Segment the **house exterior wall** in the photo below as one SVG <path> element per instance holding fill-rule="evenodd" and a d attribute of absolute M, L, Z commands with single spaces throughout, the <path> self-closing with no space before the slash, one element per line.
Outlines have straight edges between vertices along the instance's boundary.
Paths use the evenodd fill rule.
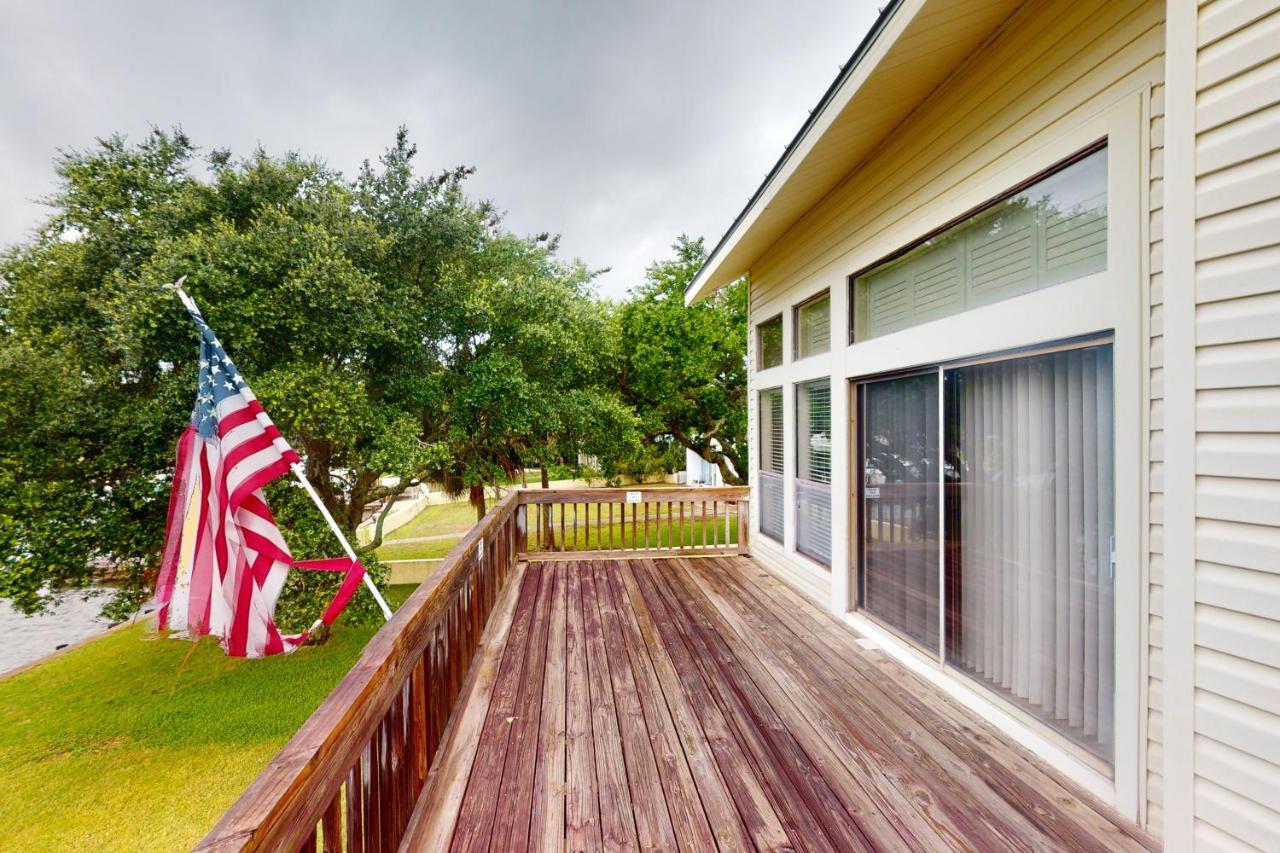
<path fill-rule="evenodd" d="M 1133 538 L 1129 570 L 1136 579 L 1130 599 L 1116 601 L 1118 612 L 1141 614 L 1117 640 L 1131 646 L 1136 663 L 1131 680 L 1118 688 L 1131 694 L 1133 724 L 1123 779 L 1093 779 L 1092 789 L 1158 832 L 1160 817 L 1160 587 L 1161 495 L 1160 238 L 1165 7 L 1160 0 L 1029 2 L 821 203 L 798 221 L 750 270 L 752 326 L 781 312 L 784 317 L 784 365 L 759 372 L 752 353 L 750 412 L 752 483 L 759 483 L 758 390 L 783 387 L 787 454 L 785 473 L 786 536 L 780 544 L 758 534 L 758 517 L 753 517 L 752 552 L 801 589 L 842 615 L 851 609 L 850 545 L 851 487 L 849 377 L 873 373 L 845 343 L 849 340 L 848 277 L 1036 172 L 1016 173 L 1070 138 L 1087 138 L 1090 127 L 1123 128 L 1135 154 L 1124 178 L 1135 187 L 1123 210 L 1117 258 L 1131 288 L 1123 297 L 1124 341 L 1117 340 L 1117 369 L 1125 371 L 1130 390 L 1122 392 L 1143 402 L 1117 427 L 1133 445 L 1134 476 L 1116 481 L 1128 499 L 1126 535 Z M 822 377 L 832 377 L 833 570 L 824 570 L 794 552 L 795 383 Z M 833 352 L 793 361 L 791 307 L 825 289 L 831 294 Z M 1079 769 L 1051 746 L 1031 738 L 1024 740 L 1068 772 Z M 995 307 L 981 310 L 1033 327 L 1043 319 Z M 1040 314 L 1063 310 L 1048 291 L 1032 304 Z M 999 707 L 966 694 L 960 697 L 1005 722 Z M 919 340 L 900 334 L 882 338 L 885 357 L 898 341 Z M 916 363 L 931 361 L 926 351 Z M 1148 709 L 1148 690 L 1156 699 Z"/>
<path fill-rule="evenodd" d="M 1169 842 L 1204 849 L 1280 849 L 1280 3 L 1218 0 L 1194 8 L 1169 6 L 1170 43 L 1182 46 L 1170 63 L 1165 133 L 1168 173 L 1163 226 L 1170 240 L 1164 255 L 1163 314 L 1166 377 L 1163 589 L 1151 608 L 1163 621 L 1163 742 L 1158 749 L 1163 765 L 1162 807 Z"/>

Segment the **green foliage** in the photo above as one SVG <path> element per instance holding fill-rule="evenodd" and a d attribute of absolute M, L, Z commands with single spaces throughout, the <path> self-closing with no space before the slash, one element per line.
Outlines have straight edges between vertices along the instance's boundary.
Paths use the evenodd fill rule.
<path fill-rule="evenodd" d="M 747 287 L 744 279 L 689 308 L 684 305 L 685 289 L 707 258 L 702 239 L 692 240 L 681 236 L 673 246 L 674 257 L 650 265 L 645 281 L 619 309 L 615 319 L 616 381 L 624 399 L 634 407 L 642 419 L 642 431 L 653 440 L 666 435 L 720 467 L 725 483 L 744 484 L 747 476 L 747 373 L 745 360 L 747 325 Z"/>
<path fill-rule="evenodd" d="M 422 178 L 412 170 L 416 152 L 403 129 L 384 155 L 349 181 L 314 159 L 256 152 L 241 161 L 220 150 L 207 157 L 208 179 L 195 177 L 196 151 L 184 134 L 156 131 L 134 146 L 117 136 L 61 156 L 50 217 L 35 238 L 0 259 L 0 517 L 0 594 L 28 612 L 42 608 L 47 590 L 90 585 L 105 564 L 123 581 L 115 608 L 124 612 L 150 590 L 161 549 L 175 440 L 187 423 L 195 387 L 197 340 L 192 324 L 164 284 L 180 276 L 280 429 L 305 458 L 308 477 L 340 525 L 352 534 L 372 506 L 429 477 L 469 493 L 482 511 L 484 488 L 508 479 L 532 457 L 634 441 L 634 419 L 608 388 L 595 343 L 604 332 L 605 314 L 590 292 L 591 271 L 554 258 L 555 241 L 543 236 L 527 239 L 506 233 L 491 205 L 467 199 L 465 167 Z M 298 557 L 341 553 L 299 489 L 277 482 L 269 498 Z M 283 625 L 305 628 L 331 594 L 337 577 L 294 572 L 279 610 Z M 361 594 L 348 613 L 357 620 L 372 611 Z M 363 551 L 376 577 L 378 536 Z"/>

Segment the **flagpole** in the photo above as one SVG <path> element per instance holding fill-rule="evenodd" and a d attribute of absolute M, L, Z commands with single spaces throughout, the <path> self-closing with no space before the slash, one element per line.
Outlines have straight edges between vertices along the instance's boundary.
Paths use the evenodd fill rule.
<path fill-rule="evenodd" d="M 331 514 L 305 473 L 303 463 L 295 462 L 290 465 L 291 470 L 327 522 L 331 530 L 344 549 L 347 555 L 353 562 L 358 561 L 358 557 L 341 528 Z M 365 585 L 375 600 L 387 622 L 393 617 L 391 610 L 367 571 L 365 571 L 362 578 Z M 174 290 L 185 307 L 193 313 L 200 314 L 195 302 L 182 288 L 185 275 L 169 286 Z"/>
<path fill-rule="evenodd" d="M 343 547 L 350 559 L 354 561 L 358 559 L 347 538 L 331 514 L 305 473 L 303 463 L 296 462 L 291 464 L 291 470 L 313 501 L 327 522 L 330 528 Z M 363 581 L 379 606 L 386 620 L 392 619 L 392 611 L 367 572 L 363 573 Z"/>

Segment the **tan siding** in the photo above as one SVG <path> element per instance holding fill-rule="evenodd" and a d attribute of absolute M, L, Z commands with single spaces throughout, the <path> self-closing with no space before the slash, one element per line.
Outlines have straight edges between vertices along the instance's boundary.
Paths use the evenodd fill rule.
<path fill-rule="evenodd" d="M 1160 83 L 1152 88 L 1150 104 L 1150 176 L 1149 204 L 1151 216 L 1149 259 L 1149 332 L 1148 427 L 1150 433 L 1148 495 L 1149 552 L 1148 557 L 1148 639 L 1147 682 L 1146 827 L 1158 836 L 1163 829 L 1163 745 L 1157 719 L 1162 712 L 1163 660 L 1162 640 L 1155 623 L 1163 617 L 1155 608 L 1156 603 L 1162 605 L 1163 585 L 1163 483 L 1156 466 L 1163 462 L 1164 415 L 1162 378 L 1163 348 L 1162 242 L 1163 238 L 1163 160 L 1164 86 Z"/>
<path fill-rule="evenodd" d="M 1273 0 L 1217 0 L 1199 9 L 1196 117 L 1196 437 L 1195 783 L 1196 843 L 1207 850 L 1245 845 L 1266 850 L 1280 847 L 1280 6 Z"/>
<path fill-rule="evenodd" d="M 1049 137 L 1057 128 L 1097 109 L 1099 103 L 1114 99 L 1116 91 L 1132 90 L 1161 78 L 1162 5 L 1154 2 L 1087 2 L 1041 6 L 1029 4 L 986 49 L 909 118 L 858 170 L 801 220 L 752 268 L 756 299 L 764 301 L 834 263 L 850 274 L 849 263 L 870 262 L 863 254 L 881 244 L 885 253 L 934 223 L 924 208 L 958 185 L 998 170 L 1004 154 Z M 1043 38 L 1051 31 L 1055 49 L 1043 50 Z"/>

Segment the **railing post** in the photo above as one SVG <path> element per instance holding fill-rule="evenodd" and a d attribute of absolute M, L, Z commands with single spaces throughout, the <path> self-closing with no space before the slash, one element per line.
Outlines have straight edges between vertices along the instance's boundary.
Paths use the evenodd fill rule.
<path fill-rule="evenodd" d="M 749 499 L 744 498 L 737 501 L 738 530 L 737 555 L 749 555 Z"/>

